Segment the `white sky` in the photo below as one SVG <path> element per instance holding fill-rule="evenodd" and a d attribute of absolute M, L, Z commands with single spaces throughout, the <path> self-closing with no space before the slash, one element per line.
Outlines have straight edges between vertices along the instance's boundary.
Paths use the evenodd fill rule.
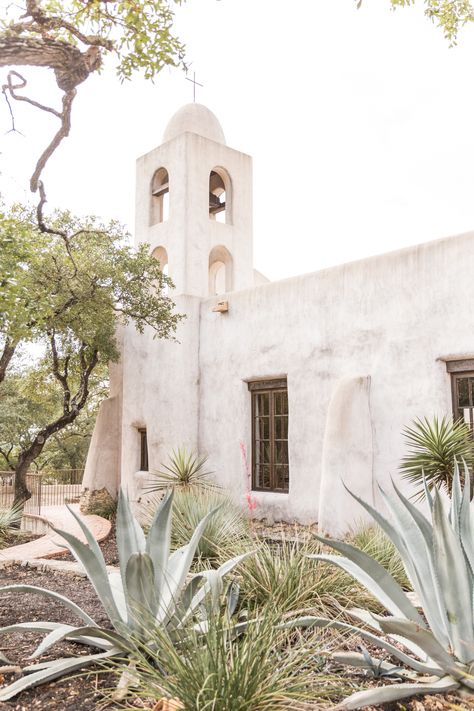
<path fill-rule="evenodd" d="M 207 105 L 220 119 L 229 145 L 254 157 L 254 266 L 274 280 L 474 228 L 474 28 L 463 29 L 457 47 L 450 49 L 440 30 L 423 17 L 421 0 L 415 7 L 390 12 L 388 0 L 366 0 L 357 12 L 354 0 L 190 0 L 177 11 L 176 29 L 188 48 L 187 59 L 205 88 L 197 88 L 197 100 Z M 165 70 L 153 84 L 137 78 L 121 86 L 110 69 L 80 85 L 74 109 L 72 131 L 50 163 L 44 176 L 50 205 L 123 221 L 133 232 L 135 158 L 158 145 L 171 114 L 192 99 L 192 86 L 178 70 Z M 0 191 L 9 199 L 28 199 L 27 181 L 40 152 L 56 129 L 56 120 L 26 105 L 14 105 L 17 127 L 25 136 L 8 132 L 10 120 L 6 104 L 0 101 Z M 25 69 L 30 97 L 57 97 L 46 71 Z"/>

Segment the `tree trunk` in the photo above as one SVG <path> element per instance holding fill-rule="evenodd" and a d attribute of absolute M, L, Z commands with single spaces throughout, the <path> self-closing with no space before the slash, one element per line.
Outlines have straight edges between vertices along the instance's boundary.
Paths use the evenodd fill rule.
<path fill-rule="evenodd" d="M 0 356 L 0 385 L 5 378 L 7 369 L 10 362 L 14 354 L 17 344 L 13 341 L 7 339 L 2 352 Z"/>

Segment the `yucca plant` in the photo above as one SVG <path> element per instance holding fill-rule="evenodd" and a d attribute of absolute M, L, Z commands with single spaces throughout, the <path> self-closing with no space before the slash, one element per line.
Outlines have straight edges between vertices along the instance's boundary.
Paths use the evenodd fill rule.
<path fill-rule="evenodd" d="M 91 655 L 65 658 L 27 666 L 23 671 L 26 675 L 0 691 L 0 701 L 8 700 L 24 689 L 49 681 L 69 672 L 111 657 L 133 655 L 136 639 L 147 645 L 153 627 L 159 626 L 173 642 L 180 640 L 188 624 L 196 623 L 198 630 L 205 629 L 206 621 L 203 614 L 219 605 L 223 584 L 222 578 L 250 553 L 245 553 L 225 562 L 216 570 L 208 570 L 190 577 L 189 572 L 201 536 L 214 512 L 208 513 L 196 527 L 189 542 L 170 555 L 171 521 L 173 491 L 165 496 L 156 512 L 147 537 L 133 515 L 128 500 L 120 490 L 117 513 L 116 532 L 120 569 L 118 573 L 108 573 L 101 550 L 92 534 L 81 518 L 70 508 L 86 539 L 88 546 L 70 533 L 54 529 L 64 539 L 75 558 L 82 564 L 110 621 L 110 628 L 100 627 L 85 611 L 64 596 L 39 587 L 24 585 L 12 585 L 0 588 L 0 592 L 26 592 L 44 595 L 66 606 L 84 622 L 78 627 L 46 621 L 15 624 L 0 629 L 0 634 L 24 631 L 48 632 L 30 658 L 36 659 L 54 644 L 66 638 L 102 650 Z"/>
<path fill-rule="evenodd" d="M 213 472 L 207 469 L 206 466 L 208 457 L 204 455 L 199 455 L 194 452 L 187 452 L 184 446 L 172 451 L 172 453 L 169 457 L 169 464 L 162 464 L 162 469 L 156 472 L 152 471 L 149 473 L 152 480 L 146 485 L 146 491 L 150 493 L 162 491 L 172 488 L 179 488 L 185 490 L 208 489 L 216 489 L 221 488 L 209 478 Z"/>
<path fill-rule="evenodd" d="M 435 416 L 431 421 L 427 418 L 415 419 L 411 427 L 406 427 L 403 433 L 406 440 L 409 452 L 401 461 L 399 468 L 405 478 L 418 488 L 414 495 L 415 500 L 424 500 L 425 492 L 424 480 L 430 491 L 435 487 L 443 488 L 451 495 L 455 462 L 464 460 L 470 467 L 474 462 L 474 442 L 471 431 L 465 422 L 445 416 L 440 420 Z"/>
<path fill-rule="evenodd" d="M 173 525 L 171 533 L 171 542 L 172 550 L 181 547 L 189 538 L 196 526 L 210 511 L 215 510 L 215 514 L 209 519 L 197 546 L 196 554 L 206 560 L 214 561 L 218 558 L 224 560 L 228 553 L 235 554 L 250 549 L 254 543 L 250 536 L 249 524 L 242 511 L 230 498 L 220 491 L 203 489 L 189 490 L 178 489 L 174 492 L 173 509 Z M 142 519 L 145 527 L 149 526 L 155 514 L 157 502 L 152 501 L 145 505 L 142 515 Z"/>
<path fill-rule="evenodd" d="M 22 508 L 17 506 L 9 508 L 0 508 L 0 549 L 4 546 L 7 536 L 13 533 L 19 534 L 19 528 L 22 515 Z"/>
<path fill-rule="evenodd" d="M 465 486 L 462 492 L 459 469 L 456 464 L 449 513 L 445 509 L 439 492 L 435 488 L 433 497 L 427 486 L 425 492 L 431 514 L 431 521 L 393 485 L 393 494 L 389 496 L 380 488 L 381 493 L 391 515 L 389 520 L 357 496 L 351 494 L 373 517 L 396 547 L 404 563 L 407 575 L 420 602 L 421 615 L 394 578 L 374 559 L 348 543 L 316 537 L 342 555 L 317 554 L 311 557 L 319 561 L 330 562 L 348 572 L 374 595 L 388 612 L 389 616 L 375 615 L 359 608 L 350 611 L 354 619 L 365 624 L 366 628 L 316 617 L 299 618 L 287 625 L 329 626 L 339 630 L 353 631 L 398 660 L 397 666 L 382 660 L 380 667 L 386 675 L 392 673 L 411 682 L 392 685 L 356 693 L 340 704 L 340 709 L 359 709 L 366 705 L 386 703 L 419 694 L 446 692 L 456 690 L 472 694 L 474 689 L 474 504 L 471 500 L 470 474 L 468 468 L 464 469 Z M 369 669 L 364 655 L 356 653 L 341 653 L 336 656 L 338 662 Z"/>

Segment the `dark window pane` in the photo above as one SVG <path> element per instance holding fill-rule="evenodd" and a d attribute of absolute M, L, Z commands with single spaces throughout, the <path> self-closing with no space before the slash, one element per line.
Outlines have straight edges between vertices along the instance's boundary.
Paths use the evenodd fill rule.
<path fill-rule="evenodd" d="M 262 393 L 255 396 L 255 415 L 258 416 L 270 415 L 270 408 L 269 404 L 270 400 L 270 392 L 266 393 Z"/>
<path fill-rule="evenodd" d="M 284 465 L 277 465 L 276 467 L 275 488 L 287 491 L 289 488 L 289 470 L 288 466 Z"/>
<path fill-rule="evenodd" d="M 459 407 L 469 407 L 469 395 L 468 382 L 468 378 L 458 378 L 457 381 L 458 399 L 458 403 L 457 403 Z"/>
<path fill-rule="evenodd" d="M 276 441 L 275 444 L 275 464 L 288 464 L 288 445 L 287 441 Z"/>
<path fill-rule="evenodd" d="M 275 439 L 279 440 L 280 439 L 288 439 L 288 416 L 275 416 Z"/>
<path fill-rule="evenodd" d="M 285 391 L 283 392 L 277 392 L 274 394 L 275 402 L 275 414 L 277 415 L 288 414 L 288 401 L 287 392 Z"/>
<path fill-rule="evenodd" d="M 270 470 L 270 466 L 256 466 L 256 487 L 259 488 L 270 489 L 271 487 Z"/>
<path fill-rule="evenodd" d="M 261 417 L 257 418 L 256 425 L 256 440 L 269 440 L 270 436 L 270 417 Z"/>

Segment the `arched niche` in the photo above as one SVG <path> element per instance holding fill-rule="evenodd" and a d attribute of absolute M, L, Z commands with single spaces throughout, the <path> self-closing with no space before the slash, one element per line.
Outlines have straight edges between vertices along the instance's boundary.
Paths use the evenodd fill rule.
<path fill-rule="evenodd" d="M 169 267 L 167 250 L 163 246 L 159 246 L 152 251 L 152 257 L 154 258 L 159 262 L 161 270 L 165 276 L 169 276 Z M 168 294 L 168 286 L 164 286 L 163 293 Z"/>
<path fill-rule="evenodd" d="M 213 296 L 225 293 L 232 290 L 233 268 L 233 260 L 229 251 L 223 246 L 217 246 L 212 249 L 209 256 L 209 295 Z"/>
<path fill-rule="evenodd" d="M 209 218 L 224 223 L 231 223 L 231 207 L 232 203 L 231 184 L 230 176 L 226 170 L 220 167 L 214 167 L 211 171 L 209 177 Z"/>
<path fill-rule="evenodd" d="M 167 170 L 162 166 L 153 175 L 151 186 L 150 223 L 151 225 L 166 221 L 169 215 L 169 178 Z"/>

